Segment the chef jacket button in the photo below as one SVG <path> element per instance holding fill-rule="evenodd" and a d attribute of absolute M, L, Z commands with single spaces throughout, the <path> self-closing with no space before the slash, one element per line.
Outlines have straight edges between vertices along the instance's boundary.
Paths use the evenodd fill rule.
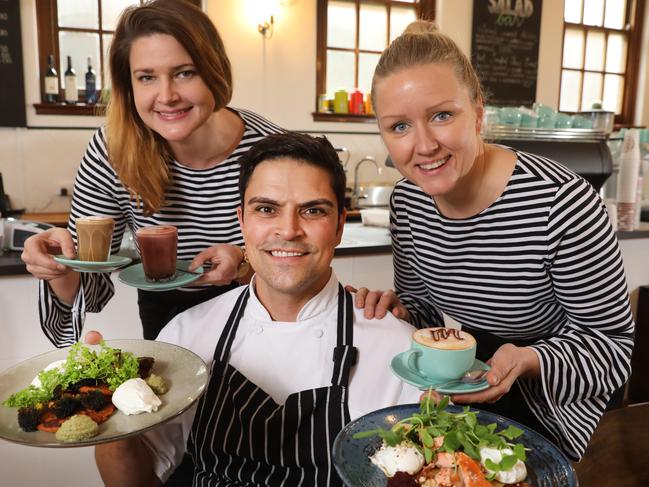
<path fill-rule="evenodd" d="M 313 333 L 315 337 L 316 338 L 320 338 L 324 335 L 324 331 L 321 329 L 315 329 Z"/>
<path fill-rule="evenodd" d="M 263 327 L 260 326 L 256 328 L 255 331 L 256 334 L 262 334 L 263 332 Z"/>

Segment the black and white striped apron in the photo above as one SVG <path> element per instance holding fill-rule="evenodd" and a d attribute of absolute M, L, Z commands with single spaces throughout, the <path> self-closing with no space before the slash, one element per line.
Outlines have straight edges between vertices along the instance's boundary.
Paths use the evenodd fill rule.
<path fill-rule="evenodd" d="M 351 369 L 355 363 L 357 351 L 353 344 L 353 307 L 351 295 L 339 285 L 337 336 L 337 345 L 333 351 L 334 371 L 330 386 L 300 392 L 289 395 L 284 405 L 279 405 L 265 392 L 249 380 L 228 363 L 230 350 L 249 297 L 250 290 L 245 290 L 239 297 L 216 347 L 208 388 L 199 403 L 188 442 L 188 450 L 194 461 L 194 486 L 338 486 L 342 485 L 332 465 L 331 448 L 336 435 L 350 420 L 348 405 L 348 386 Z M 295 373 L 299 373 L 301 364 L 295 364 Z"/>

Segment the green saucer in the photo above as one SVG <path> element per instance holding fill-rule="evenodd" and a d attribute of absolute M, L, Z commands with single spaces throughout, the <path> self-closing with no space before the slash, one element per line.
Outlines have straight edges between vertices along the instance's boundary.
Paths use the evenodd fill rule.
<path fill-rule="evenodd" d="M 111 272 L 127 265 L 133 260 L 125 256 L 115 255 L 110 255 L 107 261 L 81 261 L 76 258 L 72 259 L 69 259 L 62 255 L 53 256 L 54 260 L 78 272 L 93 272 L 98 273 L 107 272 Z"/>
<path fill-rule="evenodd" d="M 142 264 L 136 264 L 125 269 L 119 273 L 118 278 L 122 283 L 141 289 L 151 291 L 163 291 L 170 290 L 182 287 L 195 281 L 200 278 L 204 268 L 200 267 L 193 272 L 188 271 L 191 262 L 178 260 L 176 265 L 177 269 L 176 275 L 173 279 L 162 282 L 151 282 L 146 279 Z"/>
<path fill-rule="evenodd" d="M 456 394 L 469 393 L 481 391 L 489 388 L 490 386 L 486 379 L 475 384 L 458 384 L 445 387 L 434 387 L 434 382 L 430 381 L 426 381 L 419 375 L 411 370 L 405 358 L 407 352 L 403 352 L 396 355 L 392 360 L 390 366 L 393 373 L 403 381 L 421 390 L 426 390 L 432 386 L 437 392 L 445 394 Z M 476 358 L 471 370 L 483 369 L 484 370 L 489 370 L 490 366 Z"/>

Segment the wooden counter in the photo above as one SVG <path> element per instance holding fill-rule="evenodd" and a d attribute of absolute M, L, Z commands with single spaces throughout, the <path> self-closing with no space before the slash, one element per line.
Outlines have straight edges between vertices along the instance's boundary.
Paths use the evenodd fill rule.
<path fill-rule="evenodd" d="M 46 223 L 59 227 L 66 227 L 68 222 L 69 214 L 68 212 L 62 212 L 58 213 L 25 213 L 20 216 L 20 219 L 23 220 L 39 222 Z"/>
<path fill-rule="evenodd" d="M 595 432 L 581 461 L 573 464 L 581 486 L 588 487 L 593 486 L 640 487 L 649 486 L 649 403 L 644 403 L 607 411 L 603 416 Z"/>

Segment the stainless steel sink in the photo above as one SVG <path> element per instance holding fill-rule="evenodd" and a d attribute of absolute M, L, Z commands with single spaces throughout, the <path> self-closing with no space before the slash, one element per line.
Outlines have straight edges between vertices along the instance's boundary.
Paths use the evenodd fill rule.
<path fill-rule="evenodd" d="M 393 185 L 368 185 L 359 188 L 358 203 L 358 207 L 364 208 L 371 207 L 388 207 L 390 196 L 394 187 Z"/>

